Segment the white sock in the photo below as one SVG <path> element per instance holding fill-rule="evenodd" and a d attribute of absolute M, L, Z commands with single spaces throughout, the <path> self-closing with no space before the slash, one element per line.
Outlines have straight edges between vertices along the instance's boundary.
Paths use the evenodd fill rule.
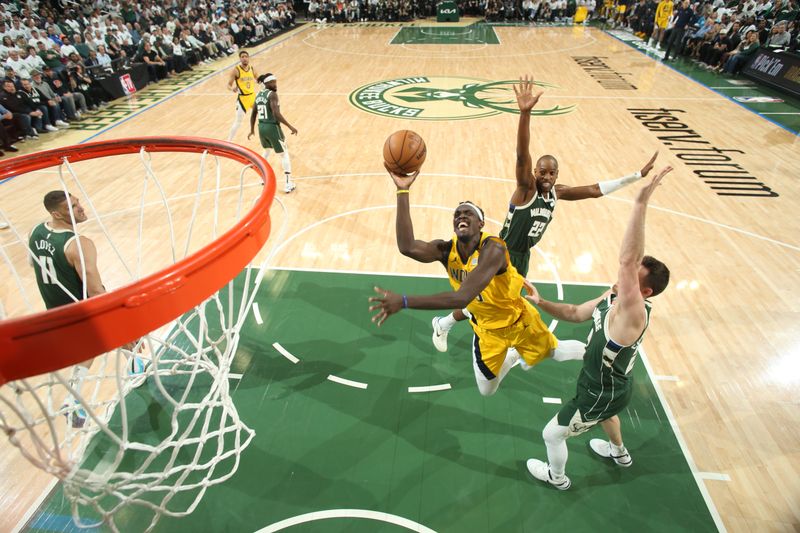
<path fill-rule="evenodd" d="M 561 362 L 569 360 L 582 360 L 585 352 L 586 345 L 580 341 L 572 340 L 559 340 L 558 345 L 555 349 L 551 351 L 551 357 L 556 361 Z"/>
<path fill-rule="evenodd" d="M 624 442 L 622 445 L 618 446 L 609 440 L 609 443 L 612 455 L 618 457 L 626 454 L 627 452 L 626 447 L 625 449 Z"/>
<path fill-rule="evenodd" d="M 446 316 L 439 318 L 438 324 L 442 331 L 446 332 L 450 330 L 457 321 L 455 319 L 452 312 Z"/>
<path fill-rule="evenodd" d="M 554 480 L 558 480 L 564 477 L 565 473 L 565 468 L 568 457 L 568 448 L 566 444 L 569 430 L 566 426 L 559 426 L 557 417 L 553 417 L 543 429 L 542 436 L 546 446 L 550 473 Z"/>
<path fill-rule="evenodd" d="M 509 349 L 499 372 L 493 380 L 479 379 L 483 376 L 477 368 L 477 366 L 473 361 L 473 365 L 479 390 L 482 396 L 492 396 L 497 390 L 501 382 L 515 364 L 519 356 L 515 349 L 513 353 Z"/>
<path fill-rule="evenodd" d="M 284 151 L 282 154 L 282 166 L 285 174 L 287 178 L 287 184 L 291 173 L 291 165 L 290 158 L 288 152 L 284 146 Z"/>

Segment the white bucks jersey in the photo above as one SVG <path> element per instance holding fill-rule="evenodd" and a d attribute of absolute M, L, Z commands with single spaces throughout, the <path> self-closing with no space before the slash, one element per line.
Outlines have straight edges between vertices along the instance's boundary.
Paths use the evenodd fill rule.
<path fill-rule="evenodd" d="M 651 305 L 649 301 L 645 301 L 646 315 L 646 323 L 641 335 L 634 343 L 628 346 L 621 346 L 608 337 L 608 324 L 609 314 L 616 296 L 612 294 L 597 305 L 593 312 L 592 317 L 593 324 L 588 337 L 583 363 L 583 372 L 593 383 L 605 386 L 613 385 L 618 387 L 627 385 L 638 354 L 638 349 L 643 339 L 644 334 L 649 324 Z"/>
<path fill-rule="evenodd" d="M 536 191 L 533 197 L 527 204 L 520 206 L 510 205 L 504 225 L 499 236 L 505 241 L 510 252 L 522 253 L 527 252 L 539 242 L 552 218 L 556 200 L 555 190 L 551 190 L 546 199 Z"/>

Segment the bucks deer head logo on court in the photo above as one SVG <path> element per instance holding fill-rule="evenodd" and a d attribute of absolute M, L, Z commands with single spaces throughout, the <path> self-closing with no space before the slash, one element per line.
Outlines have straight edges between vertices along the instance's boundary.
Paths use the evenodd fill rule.
<path fill-rule="evenodd" d="M 358 108 L 371 113 L 404 119 L 427 120 L 457 120 L 481 118 L 504 113 L 519 114 L 513 87 L 517 80 L 490 81 L 473 78 L 447 77 L 410 77 L 376 82 L 361 87 L 350 93 L 350 102 Z M 551 107 L 541 106 L 534 109 L 531 114 L 538 116 L 559 115 L 572 112 L 577 105 L 557 103 Z M 556 88 L 556 86 L 545 82 L 535 82 L 539 86 L 547 88 Z"/>

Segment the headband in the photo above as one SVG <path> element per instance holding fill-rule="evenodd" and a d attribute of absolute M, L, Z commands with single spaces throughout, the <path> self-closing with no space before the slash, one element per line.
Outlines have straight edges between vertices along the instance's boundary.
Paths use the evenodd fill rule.
<path fill-rule="evenodd" d="M 459 206 L 465 205 L 468 206 L 474 210 L 482 222 L 484 221 L 484 217 L 480 209 L 474 204 L 468 201 L 460 202 Z"/>
<path fill-rule="evenodd" d="M 262 83 L 266 83 L 271 81 L 275 81 L 277 78 L 273 75 L 268 75 L 262 82 Z"/>

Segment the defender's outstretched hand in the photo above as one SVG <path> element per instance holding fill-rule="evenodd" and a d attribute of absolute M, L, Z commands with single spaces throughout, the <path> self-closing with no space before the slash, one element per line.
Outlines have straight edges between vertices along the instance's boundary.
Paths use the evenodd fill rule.
<path fill-rule="evenodd" d="M 640 173 L 642 177 L 644 177 L 653 169 L 654 165 L 655 162 L 659 153 L 657 150 L 645 166 L 641 169 Z"/>
<path fill-rule="evenodd" d="M 532 76 L 526 75 L 520 78 L 520 83 L 513 86 L 519 108 L 521 113 L 529 113 L 537 103 L 543 92 L 539 87 L 534 84 Z M 537 87 L 534 91 L 533 87 Z"/>
<path fill-rule="evenodd" d="M 668 166 L 661 170 L 640 190 L 636 200 L 639 203 L 647 204 L 647 203 L 655 190 L 661 183 L 664 176 L 673 170 L 674 167 Z"/>

